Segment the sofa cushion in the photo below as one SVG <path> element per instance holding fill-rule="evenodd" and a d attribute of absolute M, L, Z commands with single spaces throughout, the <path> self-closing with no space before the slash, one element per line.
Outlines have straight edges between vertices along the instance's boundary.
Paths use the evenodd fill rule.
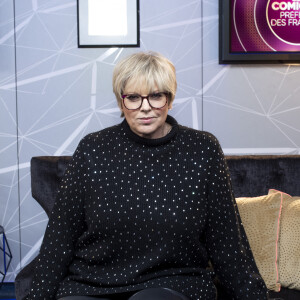
<path fill-rule="evenodd" d="M 256 197 L 241 197 L 236 199 L 238 207 L 248 240 L 253 253 L 254 258 L 260 273 L 264 280 L 268 289 L 276 291 L 280 290 L 279 278 L 277 262 L 278 254 L 278 246 L 279 230 L 282 201 L 282 196 L 279 192 L 273 194 Z"/>
<path fill-rule="evenodd" d="M 287 288 L 300 290 L 300 197 L 293 197 L 287 194 L 274 190 L 270 190 L 268 194 L 277 194 L 275 193 L 282 194 L 283 200 L 279 240 L 279 258 L 278 262 L 279 266 L 279 280 L 282 286 Z"/>
<path fill-rule="evenodd" d="M 71 158 L 70 156 L 40 156 L 31 158 L 31 185 L 32 195 L 35 200 L 41 205 L 46 212 L 49 218 L 56 197 L 58 188 L 60 181 Z"/>

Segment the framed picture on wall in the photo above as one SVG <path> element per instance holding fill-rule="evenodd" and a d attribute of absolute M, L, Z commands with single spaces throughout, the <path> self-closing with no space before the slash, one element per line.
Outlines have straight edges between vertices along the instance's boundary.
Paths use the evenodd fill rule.
<path fill-rule="evenodd" d="M 219 64 L 249 63 L 284 63 L 289 64 L 293 63 L 300 64 L 300 0 L 219 0 Z"/>
<path fill-rule="evenodd" d="M 140 47 L 139 13 L 139 0 L 77 0 L 77 12 L 78 34 L 78 47 Z"/>

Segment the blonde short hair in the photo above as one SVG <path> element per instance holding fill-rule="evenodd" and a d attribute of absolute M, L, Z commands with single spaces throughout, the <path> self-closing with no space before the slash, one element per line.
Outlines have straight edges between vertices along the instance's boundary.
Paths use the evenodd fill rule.
<path fill-rule="evenodd" d="M 124 92 L 126 84 L 129 80 L 133 80 L 136 82 L 137 86 L 146 82 L 146 87 L 150 94 L 156 86 L 160 91 L 167 92 L 169 96 L 168 100 L 171 105 L 175 97 L 177 87 L 176 74 L 175 68 L 172 62 L 162 55 L 158 53 L 150 51 L 151 52 L 138 52 L 126 57 L 115 66 L 113 74 L 113 90 L 120 108 L 122 107 L 122 95 Z"/>

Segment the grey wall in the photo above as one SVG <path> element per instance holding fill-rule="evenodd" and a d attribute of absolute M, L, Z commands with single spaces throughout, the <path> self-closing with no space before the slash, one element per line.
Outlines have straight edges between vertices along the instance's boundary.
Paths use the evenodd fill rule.
<path fill-rule="evenodd" d="M 298 90 L 299 67 L 286 65 L 223 66 L 218 64 L 218 0 L 140 0 L 141 48 L 77 49 L 76 0 L 0 0 L 0 182 L 0 224 L 4 226 L 14 255 L 12 266 L 6 279 L 11 282 L 22 266 L 30 261 L 37 254 L 47 222 L 47 216 L 31 196 L 29 163 L 32 156 L 45 155 L 71 155 L 79 141 L 86 134 L 120 122 L 120 114 L 112 92 L 111 81 L 113 67 L 120 58 L 139 50 L 152 50 L 160 52 L 172 60 L 177 68 L 178 92 L 171 114 L 182 124 L 214 133 L 219 139 L 226 153 L 300 153 L 300 131 Z"/>

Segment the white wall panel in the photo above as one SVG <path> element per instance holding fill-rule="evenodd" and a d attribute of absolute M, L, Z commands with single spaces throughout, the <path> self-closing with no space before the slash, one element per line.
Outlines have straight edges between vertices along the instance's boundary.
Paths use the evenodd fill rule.
<path fill-rule="evenodd" d="M 17 67 L 18 119 L 20 134 L 20 163 L 27 167 L 20 169 L 21 224 L 22 241 L 16 248 L 21 247 L 22 261 L 16 261 L 18 269 L 36 257 L 47 222 L 47 217 L 41 208 L 31 196 L 29 166 L 31 157 L 41 155 L 71 155 L 82 137 L 88 133 L 121 122 L 120 114 L 112 89 L 112 71 L 117 61 L 130 53 L 141 50 L 151 50 L 160 52 L 172 60 L 177 68 L 179 83 L 178 94 L 171 113 L 183 124 L 201 129 L 202 123 L 201 97 L 199 93 L 201 80 L 201 8 L 201 1 L 140 1 L 141 41 L 141 48 L 112 49 L 108 48 L 77 49 L 77 28 L 76 1 L 33 1 L 15 0 L 16 7 Z M 14 90 L 14 78 L 6 78 L 6 88 Z M 11 125 L 12 130 L 16 130 L 16 126 Z M 16 193 L 14 199 L 18 198 Z"/>
<path fill-rule="evenodd" d="M 8 241 L 10 247 L 12 251 L 13 259 L 11 266 L 8 271 L 7 276 L 5 280 L 12 281 L 15 275 L 15 271 L 20 257 L 19 214 L 18 172 L 17 137 L 17 130 L 18 122 L 16 114 L 15 70 L 15 54 L 14 31 L 14 13 L 12 1 L 2 1 L 0 11 L 0 17 L 1 21 L 0 26 L 0 223 L 4 228 Z M 11 83 L 9 87 L 6 84 Z"/>
<path fill-rule="evenodd" d="M 209 26 L 209 20 L 218 15 L 217 1 L 204 1 L 204 33 L 203 37 L 204 55 L 203 75 L 204 86 L 209 86 L 204 92 L 203 115 L 203 125 L 205 130 L 213 132 L 220 140 L 225 153 L 239 153 L 243 154 L 250 153 L 272 153 L 277 154 L 300 153 L 300 107 L 298 97 L 299 88 L 297 81 L 299 77 L 299 66 L 281 65 L 218 65 L 218 27 L 216 21 L 214 26 Z"/>

